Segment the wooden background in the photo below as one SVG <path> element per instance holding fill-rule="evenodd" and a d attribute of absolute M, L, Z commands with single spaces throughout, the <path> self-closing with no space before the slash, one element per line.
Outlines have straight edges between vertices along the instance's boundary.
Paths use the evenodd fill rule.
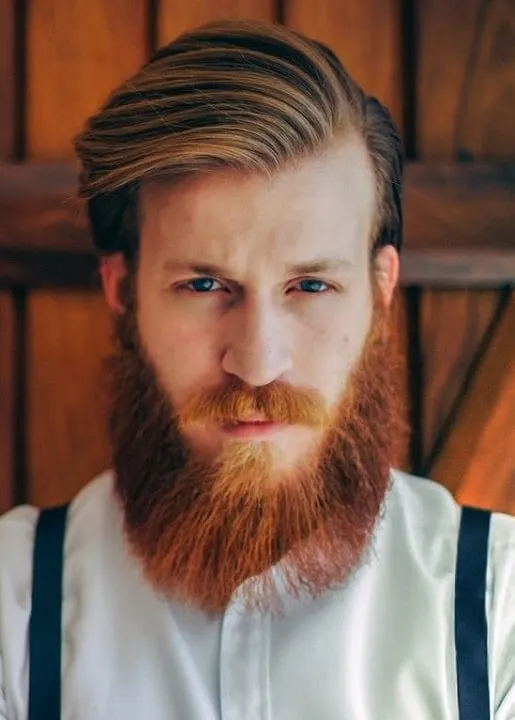
<path fill-rule="evenodd" d="M 109 322 L 93 278 L 94 259 L 79 209 L 73 200 L 75 169 L 72 162 L 71 138 L 114 85 L 136 70 L 155 47 L 171 40 L 183 30 L 218 17 L 264 18 L 278 21 L 329 43 L 366 90 L 388 103 L 402 130 L 409 158 L 406 191 L 406 245 L 398 317 L 407 359 L 404 376 L 412 434 L 403 467 L 428 475 L 450 488 L 461 501 L 515 513 L 515 300 L 511 288 L 515 283 L 515 0 L 152 0 L 0 0 L 0 341 L 0 512 L 20 501 L 46 505 L 66 500 L 110 462 L 99 399 L 100 358 L 109 351 Z"/>

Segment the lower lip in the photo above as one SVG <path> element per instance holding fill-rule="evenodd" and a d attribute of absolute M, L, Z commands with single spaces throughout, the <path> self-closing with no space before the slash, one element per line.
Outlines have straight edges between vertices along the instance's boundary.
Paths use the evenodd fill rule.
<path fill-rule="evenodd" d="M 233 425 L 225 425 L 222 429 L 225 434 L 235 438 L 251 438 L 266 437 L 274 434 L 284 426 L 280 423 L 268 422 L 241 422 Z"/>

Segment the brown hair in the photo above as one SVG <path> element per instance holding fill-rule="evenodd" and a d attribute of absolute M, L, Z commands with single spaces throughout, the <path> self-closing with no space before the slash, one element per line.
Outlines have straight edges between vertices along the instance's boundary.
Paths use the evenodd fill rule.
<path fill-rule="evenodd" d="M 402 181 L 402 146 L 388 110 L 375 99 L 364 94 L 329 48 L 283 27 L 260 22 L 225 21 L 210 24 L 187 33 L 157 51 L 141 70 L 115 90 L 102 108 L 89 119 L 74 145 L 82 164 L 79 193 L 86 200 L 96 248 L 104 254 L 122 251 L 128 260 L 137 256 L 138 239 L 137 202 L 139 186 L 143 180 L 161 178 L 174 182 L 193 174 L 225 168 L 270 174 L 309 155 L 323 151 L 336 137 L 354 132 L 364 139 L 375 171 L 378 202 L 373 242 L 374 249 L 391 243 L 400 251 L 402 237 L 401 185 Z"/>

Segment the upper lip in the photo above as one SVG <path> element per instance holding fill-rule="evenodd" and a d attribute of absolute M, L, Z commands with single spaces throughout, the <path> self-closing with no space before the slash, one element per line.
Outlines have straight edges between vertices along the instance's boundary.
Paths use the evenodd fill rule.
<path fill-rule="evenodd" d="M 256 414 L 251 416 L 243 419 L 240 419 L 236 422 L 243 423 L 260 423 L 258 422 L 267 423 L 272 422 L 267 418 L 262 415 L 260 415 Z"/>

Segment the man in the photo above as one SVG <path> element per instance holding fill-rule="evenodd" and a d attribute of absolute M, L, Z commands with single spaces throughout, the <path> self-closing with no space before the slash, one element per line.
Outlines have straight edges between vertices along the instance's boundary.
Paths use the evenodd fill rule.
<path fill-rule="evenodd" d="M 463 513 L 443 487 L 391 470 L 404 429 L 399 418 L 396 360 L 390 328 L 390 310 L 398 278 L 401 237 L 401 147 L 387 110 L 360 90 L 328 48 L 277 26 L 226 22 L 195 30 L 160 50 L 137 75 L 118 88 L 77 139 L 82 196 L 87 198 L 106 300 L 114 320 L 116 351 L 106 370 L 114 469 L 89 484 L 69 506 L 64 540 L 61 601 L 60 535 L 65 512 L 41 514 L 33 507 L 16 508 L 0 521 L 0 637 L 3 717 L 13 720 L 63 717 L 68 720 L 273 720 L 515 718 L 515 524 L 508 516 Z"/>

